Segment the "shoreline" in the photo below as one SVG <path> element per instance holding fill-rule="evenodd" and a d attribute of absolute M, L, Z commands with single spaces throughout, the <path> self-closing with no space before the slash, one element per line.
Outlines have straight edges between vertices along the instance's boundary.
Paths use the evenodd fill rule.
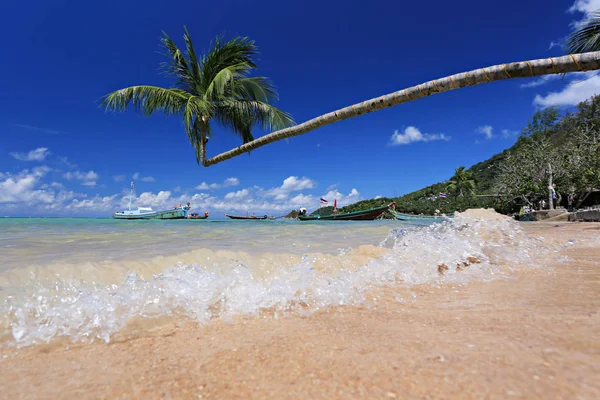
<path fill-rule="evenodd" d="M 600 223 L 523 223 L 526 232 L 549 243 L 564 243 L 574 237 L 575 244 L 557 254 L 570 259 L 566 262 L 555 262 L 547 268 L 521 269 L 510 278 L 484 282 L 430 284 L 386 289 L 375 306 L 331 307 L 308 316 L 258 317 L 240 317 L 230 322 L 215 320 L 204 326 L 188 321 L 167 321 L 161 326 L 146 330 L 143 323 L 128 332 L 117 334 L 111 343 L 75 344 L 60 342 L 0 352 L 0 398 L 298 398 L 576 398 L 593 398 L 600 395 L 600 344 L 596 339 L 600 332 Z"/>

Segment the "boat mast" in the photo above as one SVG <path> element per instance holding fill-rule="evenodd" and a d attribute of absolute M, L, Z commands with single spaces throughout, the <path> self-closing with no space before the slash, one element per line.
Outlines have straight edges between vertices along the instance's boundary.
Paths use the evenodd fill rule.
<path fill-rule="evenodd" d="M 129 211 L 131 211 L 132 199 L 133 192 L 134 188 L 134 184 L 132 181 L 131 183 L 130 197 L 129 202 Z"/>

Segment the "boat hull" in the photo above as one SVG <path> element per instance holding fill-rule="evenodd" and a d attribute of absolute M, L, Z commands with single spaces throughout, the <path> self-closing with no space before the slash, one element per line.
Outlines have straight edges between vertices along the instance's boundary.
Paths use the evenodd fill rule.
<path fill-rule="evenodd" d="M 135 220 L 158 219 L 162 220 L 173 219 L 185 219 L 185 211 L 180 208 L 168 210 L 160 211 L 156 211 L 144 213 L 134 214 L 116 213 L 111 216 L 115 219 L 130 220 Z"/>
<path fill-rule="evenodd" d="M 391 212 L 397 220 L 406 221 L 420 221 L 441 222 L 453 218 L 453 215 L 443 216 L 437 216 L 419 215 L 415 215 L 400 213 L 391 210 Z"/>
<path fill-rule="evenodd" d="M 270 218 L 267 216 L 263 216 L 259 217 L 255 216 L 236 216 L 227 214 L 223 214 L 227 217 L 231 219 L 238 220 L 265 220 Z"/>
<path fill-rule="evenodd" d="M 389 208 L 389 206 L 384 206 L 376 208 L 367 210 L 348 213 L 338 214 L 334 214 L 326 216 L 321 216 L 317 215 L 311 216 L 300 216 L 297 218 L 301 221 L 357 221 L 374 220 L 378 218 L 384 214 Z"/>

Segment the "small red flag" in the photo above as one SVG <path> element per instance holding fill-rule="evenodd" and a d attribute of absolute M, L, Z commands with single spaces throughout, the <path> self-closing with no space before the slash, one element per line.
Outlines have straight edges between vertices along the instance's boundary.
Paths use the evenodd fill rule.
<path fill-rule="evenodd" d="M 334 199 L 334 209 L 337 209 L 337 201 L 338 200 Z"/>

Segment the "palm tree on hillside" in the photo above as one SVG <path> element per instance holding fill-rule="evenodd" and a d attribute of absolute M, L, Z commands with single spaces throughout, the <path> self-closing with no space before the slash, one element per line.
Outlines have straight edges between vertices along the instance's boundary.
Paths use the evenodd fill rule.
<path fill-rule="evenodd" d="M 174 86 L 166 88 L 151 86 L 133 86 L 118 90 L 107 95 L 102 102 L 107 110 L 124 111 L 131 104 L 135 110 L 148 116 L 155 111 L 161 111 L 167 115 L 177 115 L 182 117 L 187 135 L 196 152 L 196 160 L 206 165 L 206 143 L 211 135 L 211 122 L 215 121 L 239 135 L 244 143 L 253 142 L 252 128 L 258 124 L 268 131 L 277 130 L 291 126 L 295 123 L 290 115 L 269 104 L 278 97 L 277 92 L 271 82 L 266 77 L 248 77 L 250 73 L 258 69 L 254 61 L 257 54 L 257 47 L 248 37 L 237 37 L 229 41 L 223 41 L 222 37 L 217 37 L 209 52 L 198 57 L 192 43 L 188 30 L 184 27 L 185 54 L 163 31 L 162 44 L 166 50 L 169 60 L 163 64 L 164 70 L 167 75 L 174 78 Z"/>
<path fill-rule="evenodd" d="M 567 48 L 570 53 L 580 53 L 600 50 L 600 9 L 591 14 L 590 18 L 581 25 L 567 38 Z"/>
<path fill-rule="evenodd" d="M 452 177 L 447 186 L 447 190 L 453 192 L 458 193 L 458 197 L 464 197 L 464 193 L 474 194 L 475 184 L 471 172 L 466 170 L 464 166 L 456 168 L 454 177 Z"/>

